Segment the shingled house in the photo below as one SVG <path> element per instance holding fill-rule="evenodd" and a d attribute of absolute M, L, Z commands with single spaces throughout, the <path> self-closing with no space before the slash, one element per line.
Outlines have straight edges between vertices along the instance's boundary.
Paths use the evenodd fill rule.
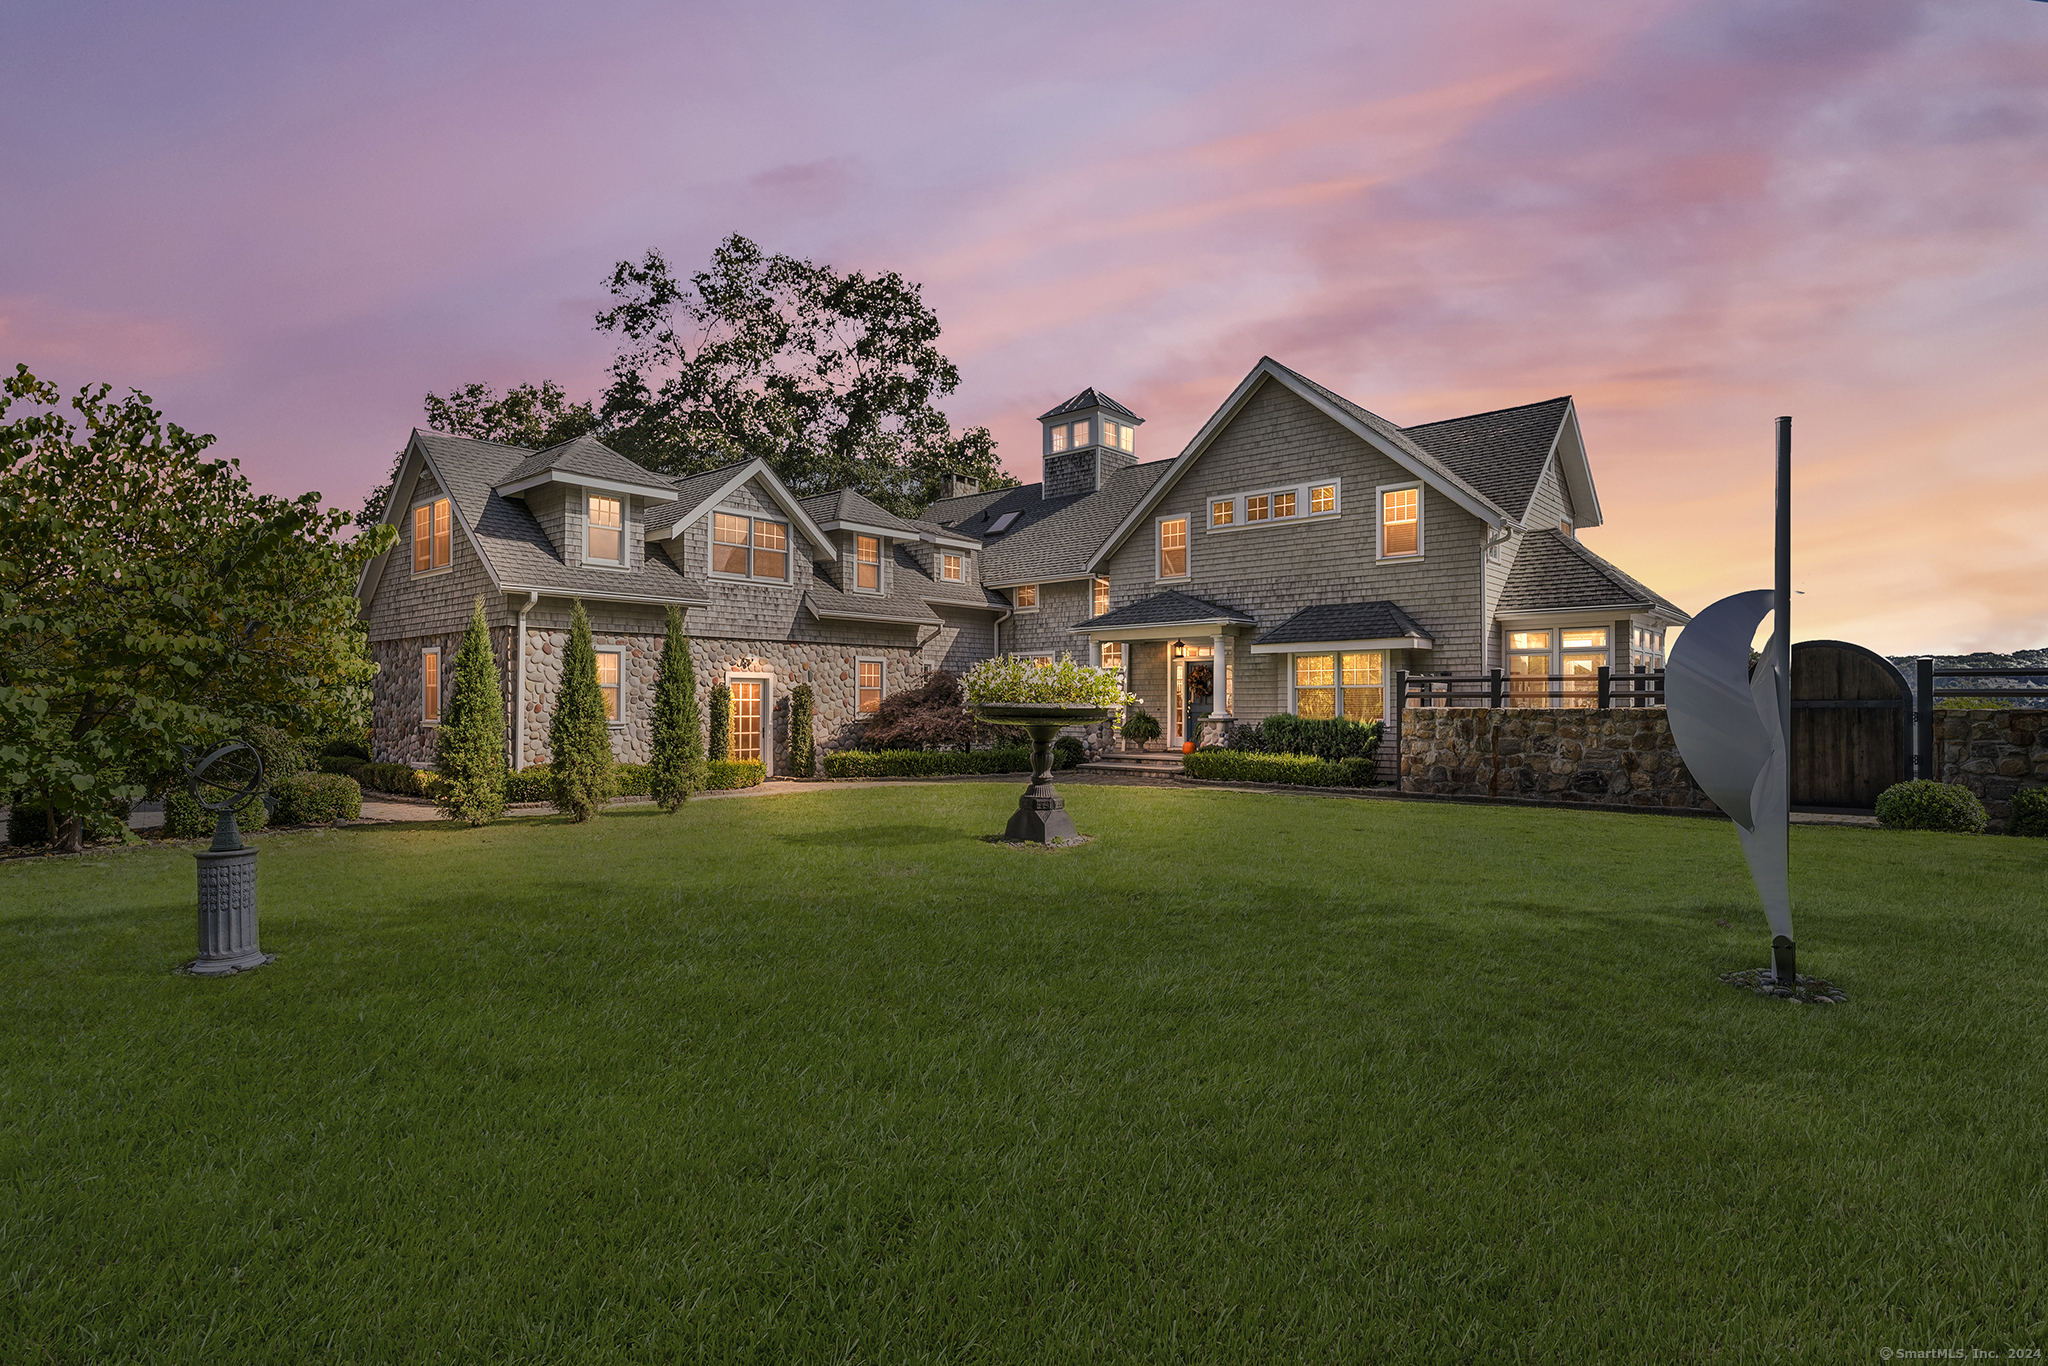
<path fill-rule="evenodd" d="M 1665 631 L 1687 615 L 1577 542 L 1577 529 L 1601 524 L 1598 497 L 1569 397 L 1403 429 L 1269 359 L 1262 360 L 1175 459 L 1138 463 L 1140 416 L 1092 388 L 1042 415 L 1042 482 L 998 491 L 956 487 L 917 519 L 897 517 L 850 490 L 798 500 L 761 460 L 678 480 L 649 473 L 588 436 L 541 451 L 414 431 L 386 512 L 400 541 L 365 571 L 359 593 L 377 663 L 373 740 L 379 759 L 427 763 L 447 686 L 444 672 L 480 593 L 505 673 L 507 754 L 518 767 L 541 761 L 573 597 L 590 612 L 617 756 L 647 758 L 653 674 L 668 606 L 685 608 L 700 684 L 734 689 L 734 755 L 786 767 L 788 689 L 813 685 L 821 748 L 846 747 L 886 693 L 997 654 L 1077 657 L 1123 670 L 1175 742 L 1213 724 L 1280 713 L 1381 717 L 1394 670 L 1468 673 L 1503 667 L 1524 705 L 1588 703 L 1596 668 L 1661 667 Z M 1554 697 L 1540 675 L 1582 675 Z"/>

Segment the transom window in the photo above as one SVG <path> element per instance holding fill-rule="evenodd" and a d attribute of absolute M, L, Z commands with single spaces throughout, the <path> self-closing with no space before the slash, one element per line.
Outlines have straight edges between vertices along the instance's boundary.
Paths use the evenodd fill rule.
<path fill-rule="evenodd" d="M 963 556 L 956 553 L 944 553 L 941 557 L 941 576 L 943 580 L 951 582 L 963 582 Z"/>
<path fill-rule="evenodd" d="M 1336 507 L 1336 486 L 1332 484 L 1313 486 L 1310 493 L 1310 515 L 1334 512 Z"/>
<path fill-rule="evenodd" d="M 1227 499 L 1212 502 L 1212 526 L 1232 525 L 1235 521 L 1235 501 Z"/>
<path fill-rule="evenodd" d="M 786 524 L 732 513 L 716 512 L 713 516 L 712 569 L 716 574 L 786 582 L 788 575 L 788 534 Z"/>
<path fill-rule="evenodd" d="M 1110 591 L 1109 581 L 1104 578 L 1098 578 L 1093 581 L 1093 593 L 1092 597 L 1093 615 L 1098 616 L 1104 615 L 1109 611 Z"/>
<path fill-rule="evenodd" d="M 587 498 L 586 555 L 588 559 L 616 563 L 624 563 L 624 535 L 621 499 L 591 495 Z"/>
<path fill-rule="evenodd" d="M 857 711 L 862 714 L 877 714 L 880 708 L 884 686 L 884 663 L 878 660 L 862 660 L 857 662 Z"/>
<path fill-rule="evenodd" d="M 1037 597 L 1037 584 L 1020 585 L 1015 589 L 1014 604 L 1017 609 L 1034 609 L 1038 606 Z"/>
<path fill-rule="evenodd" d="M 617 723 L 622 719 L 621 706 L 621 654 L 616 651 L 599 650 L 595 655 L 597 681 L 603 700 L 607 722 Z"/>
<path fill-rule="evenodd" d="M 1187 536 L 1187 517 L 1163 519 L 1158 524 L 1158 577 L 1163 578 L 1180 578 L 1188 575 Z"/>
<path fill-rule="evenodd" d="M 1420 487 L 1410 487 L 1382 491 L 1380 555 L 1387 558 L 1417 555 L 1420 551 Z"/>
<path fill-rule="evenodd" d="M 881 588 L 880 538 L 858 534 L 856 538 L 856 571 L 855 588 L 860 591 L 879 592 Z"/>
<path fill-rule="evenodd" d="M 452 554 L 452 507 L 449 499 L 443 497 L 413 509 L 413 572 L 419 573 L 449 566 Z"/>
<path fill-rule="evenodd" d="M 1210 499 L 1209 529 L 1248 528 L 1308 518 L 1337 516 L 1340 512 L 1340 484 L 1333 479 L 1321 482 Z"/>
<path fill-rule="evenodd" d="M 1362 722 L 1384 719 L 1384 654 L 1380 652 L 1359 652 L 1351 653 L 1294 656 L 1295 713 L 1309 719 L 1331 719 L 1340 716 Z"/>

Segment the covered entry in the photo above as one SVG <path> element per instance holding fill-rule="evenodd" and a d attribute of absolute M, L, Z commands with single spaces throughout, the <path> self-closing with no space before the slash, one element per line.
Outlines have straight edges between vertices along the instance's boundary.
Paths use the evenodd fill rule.
<path fill-rule="evenodd" d="M 1254 625 L 1251 615 L 1178 592 L 1166 592 L 1129 604 L 1081 623 L 1076 630 L 1087 634 L 1094 663 L 1123 672 L 1126 689 L 1142 698 L 1144 708 L 1158 720 L 1169 749 L 1200 737 L 1202 721 L 1234 716 L 1234 672 L 1232 652 L 1240 633 Z"/>

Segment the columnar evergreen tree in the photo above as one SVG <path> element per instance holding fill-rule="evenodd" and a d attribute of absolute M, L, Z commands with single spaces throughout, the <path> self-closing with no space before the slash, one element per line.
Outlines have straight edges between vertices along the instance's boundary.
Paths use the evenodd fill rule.
<path fill-rule="evenodd" d="M 665 812 L 675 812 L 687 801 L 689 794 L 702 789 L 705 780 L 704 745 L 689 642 L 680 608 L 670 607 L 654 702 L 651 774 L 651 793 Z"/>
<path fill-rule="evenodd" d="M 731 746 L 731 691 L 722 681 L 712 689 L 710 697 L 708 746 L 707 750 L 709 759 L 715 762 L 729 759 Z"/>
<path fill-rule="evenodd" d="M 549 740 L 551 755 L 549 768 L 553 805 L 579 823 L 593 818 L 613 793 L 615 774 L 606 713 L 596 674 L 595 654 L 588 619 L 579 599 L 573 605 L 570 641 L 564 655 L 562 684 L 550 719 Z"/>
<path fill-rule="evenodd" d="M 812 778 L 815 768 L 815 745 L 813 733 L 814 701 L 812 689 L 807 682 L 792 688 L 789 701 L 789 730 L 790 770 L 793 777 L 800 778 Z"/>
<path fill-rule="evenodd" d="M 504 705 L 482 597 L 477 596 L 472 617 L 454 663 L 454 691 L 436 735 L 437 803 L 450 817 L 477 827 L 501 816 L 505 809 L 507 770 L 504 748 Z"/>

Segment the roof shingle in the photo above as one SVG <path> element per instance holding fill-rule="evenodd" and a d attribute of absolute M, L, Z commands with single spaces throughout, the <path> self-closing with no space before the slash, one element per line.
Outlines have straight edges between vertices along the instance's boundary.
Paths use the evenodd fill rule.
<path fill-rule="evenodd" d="M 1683 625 L 1690 615 L 1575 540 L 1551 529 L 1530 533 L 1520 549 L 1496 611 L 1502 614 L 1600 608 L 1655 610 Z"/>
<path fill-rule="evenodd" d="M 1285 644 L 1315 644 L 1371 640 L 1417 638 L 1433 641 L 1433 636 L 1394 602 L 1382 600 L 1363 602 L 1319 605 L 1305 608 L 1259 637 L 1253 644 L 1259 646 Z"/>
<path fill-rule="evenodd" d="M 1413 441 L 1518 520 L 1524 518 L 1572 399 L 1569 396 L 1404 428 Z"/>

